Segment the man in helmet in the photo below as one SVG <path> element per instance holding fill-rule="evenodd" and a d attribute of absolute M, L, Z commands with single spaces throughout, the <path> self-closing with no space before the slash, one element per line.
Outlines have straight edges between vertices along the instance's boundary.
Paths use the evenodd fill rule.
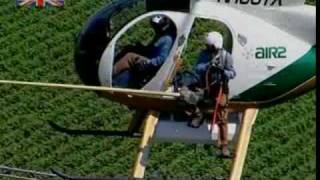
<path fill-rule="evenodd" d="M 233 65 L 233 59 L 230 53 L 223 49 L 223 38 L 221 34 L 217 32 L 211 32 L 206 35 L 205 41 L 206 45 L 206 49 L 201 52 L 197 62 L 193 70 L 194 74 L 194 77 L 186 83 L 183 86 L 180 90 L 183 102 L 186 102 L 186 113 L 191 119 L 188 125 L 194 128 L 198 128 L 202 123 L 204 119 L 202 113 L 200 112 L 199 105 L 205 102 L 218 103 L 217 119 L 216 123 L 219 128 L 219 143 L 221 150 L 221 155 L 224 157 L 230 157 L 230 152 L 227 147 L 228 143 L 227 137 L 228 133 L 227 110 L 229 89 L 228 84 L 229 80 L 235 78 L 236 74 Z M 220 88 L 221 88 L 220 101 L 216 102 L 214 99 L 218 94 Z"/>
<path fill-rule="evenodd" d="M 115 64 L 113 68 L 113 78 L 114 84 L 119 85 L 123 87 L 127 87 L 129 83 L 132 74 L 136 75 L 138 74 L 143 75 L 147 73 L 151 74 L 156 72 L 161 66 L 169 55 L 172 46 L 174 41 L 175 35 L 173 28 L 174 27 L 170 19 L 165 16 L 161 15 L 156 15 L 151 18 L 150 23 L 153 28 L 155 32 L 155 36 L 152 42 L 148 46 L 139 48 L 141 53 L 133 52 L 129 52 L 125 55 L 117 62 Z"/>

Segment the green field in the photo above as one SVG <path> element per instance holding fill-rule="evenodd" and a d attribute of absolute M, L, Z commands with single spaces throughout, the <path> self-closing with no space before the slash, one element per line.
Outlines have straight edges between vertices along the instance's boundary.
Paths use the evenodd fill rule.
<path fill-rule="evenodd" d="M 66 173 L 78 175 L 119 175 L 126 176 L 130 175 L 139 143 L 139 139 L 108 138 L 101 136 L 70 136 L 57 131 L 50 126 L 49 120 L 67 128 L 81 129 L 108 130 L 106 129 L 125 130 L 132 115 L 126 108 L 118 104 L 107 100 L 90 91 L 54 89 L 18 86 L 0 85 L 0 164 L 16 167 L 43 171 L 47 171 L 51 168 L 56 168 Z M 73 55 L 75 38 L 90 15 L 105 5 L 110 0 L 66 0 L 66 6 L 62 9 L 40 9 L 16 8 L 13 0 L 2 0 L 0 4 L 0 79 L 62 83 L 82 84 L 75 71 Z M 273 107 L 261 110 L 253 130 L 247 158 L 243 175 L 243 179 L 316 179 L 316 139 L 315 90 L 303 96 Z M 227 176 L 230 166 L 230 161 L 217 158 L 212 147 L 207 148 L 201 145 L 188 145 L 177 143 L 155 143 L 152 147 L 150 160 L 147 169 L 147 177 L 166 176 L 176 177 L 216 175 Z M 307 1 L 313 5 L 316 1 Z"/>

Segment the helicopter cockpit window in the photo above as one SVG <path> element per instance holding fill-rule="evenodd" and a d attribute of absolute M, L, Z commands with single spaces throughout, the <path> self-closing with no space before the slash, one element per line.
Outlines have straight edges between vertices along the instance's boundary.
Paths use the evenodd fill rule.
<path fill-rule="evenodd" d="M 101 61 L 101 57 L 107 45 L 111 42 L 114 37 L 124 26 L 137 17 L 147 12 L 146 5 L 143 0 L 126 0 L 124 1 L 113 1 L 108 4 L 93 15 L 91 16 L 77 37 L 75 54 L 74 55 L 75 59 L 75 63 L 76 69 L 81 79 L 85 84 L 90 85 L 95 85 L 95 86 L 103 84 L 99 76 L 99 65 Z"/>
<path fill-rule="evenodd" d="M 176 27 L 172 20 L 164 15 L 158 14 L 149 16 L 137 22 L 124 33 L 117 41 L 115 45 L 115 52 L 112 79 L 112 85 L 114 86 L 128 88 L 141 88 L 154 77 L 168 57 L 175 41 L 177 32 Z"/>
<path fill-rule="evenodd" d="M 183 68 L 183 70 L 191 70 L 196 64 L 199 57 L 199 55 L 205 48 L 206 50 L 206 45 L 204 42 L 205 36 L 208 32 L 215 31 L 220 32 L 223 37 L 223 48 L 230 53 L 232 53 L 233 40 L 231 31 L 230 30 L 227 25 L 220 21 L 215 20 L 211 19 L 201 18 L 196 18 L 192 27 L 192 29 L 188 39 L 188 45 L 184 51 L 182 55 L 182 57 L 185 61 Z"/>

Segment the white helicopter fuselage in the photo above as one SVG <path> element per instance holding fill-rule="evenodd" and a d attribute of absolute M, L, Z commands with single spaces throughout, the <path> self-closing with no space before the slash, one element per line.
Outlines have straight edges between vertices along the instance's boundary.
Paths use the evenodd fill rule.
<path fill-rule="evenodd" d="M 164 81 L 174 72 L 175 57 L 180 56 L 186 48 L 188 44 L 187 40 L 193 25 L 196 18 L 204 18 L 219 21 L 227 26 L 231 33 L 233 42 L 231 53 L 234 60 L 234 65 L 237 75 L 234 79 L 230 81 L 230 94 L 231 104 L 254 106 L 273 104 L 279 100 L 287 99 L 293 96 L 307 91 L 315 87 L 315 79 L 316 59 L 315 55 L 316 35 L 315 7 L 311 6 L 305 5 L 303 0 L 248 1 L 206 0 L 195 0 L 190 2 L 190 12 L 180 12 L 160 10 L 161 11 L 153 11 L 140 15 L 121 29 L 108 45 L 105 50 L 100 61 L 99 72 L 99 76 L 101 84 L 107 86 L 111 86 L 112 82 L 112 66 L 114 58 L 115 49 L 115 45 L 118 39 L 132 26 L 142 20 L 156 14 L 163 14 L 170 18 L 175 24 L 177 28 L 177 37 L 170 54 L 154 78 L 144 86 L 144 89 L 151 90 L 162 90 Z"/>

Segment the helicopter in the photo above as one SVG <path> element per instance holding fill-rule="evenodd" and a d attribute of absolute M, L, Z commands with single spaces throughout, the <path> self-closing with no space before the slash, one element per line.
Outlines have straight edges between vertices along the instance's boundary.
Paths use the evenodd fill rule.
<path fill-rule="evenodd" d="M 176 39 L 169 56 L 156 75 L 145 84 L 141 89 L 163 91 L 170 83 L 170 77 L 174 77 L 176 70 L 177 59 L 183 52 L 187 45 L 187 40 L 197 19 L 209 19 L 218 21 L 226 26 L 229 30 L 232 41 L 230 52 L 235 59 L 234 64 L 238 76 L 230 82 L 230 107 L 234 112 L 234 118 L 229 118 L 230 140 L 234 140 L 238 137 L 241 127 L 246 127 L 245 122 L 252 123 L 255 119 L 259 108 L 271 106 L 304 93 L 314 88 L 316 80 L 315 75 L 316 60 L 315 55 L 316 34 L 315 27 L 315 8 L 304 4 L 304 0 L 288 1 L 281 0 L 269 1 L 245 1 L 199 0 L 197 1 L 186 1 L 172 4 L 167 1 L 146 1 L 147 12 L 138 16 L 129 21 L 112 37 L 103 44 L 100 52 L 96 51 L 98 55 L 96 60 L 87 58 L 86 60 L 85 67 L 95 67 L 92 69 L 83 71 L 84 83 L 88 78 L 88 72 L 92 72 L 88 84 L 95 82 L 100 85 L 112 87 L 112 69 L 115 58 L 115 45 L 121 36 L 133 26 L 141 21 L 154 15 L 163 15 L 170 18 L 176 26 Z M 205 124 L 201 130 L 192 130 L 186 127 L 184 123 L 178 121 L 179 117 L 175 117 L 171 114 L 160 113 L 159 120 L 156 127 L 156 138 L 164 140 L 179 140 L 185 142 L 196 142 L 216 140 L 217 134 L 208 134 L 208 128 Z M 161 111 L 172 111 L 177 107 L 175 98 L 165 97 L 127 96 L 127 94 L 105 93 L 107 97 L 127 105 L 144 109 L 144 107 Z M 99 17 L 112 12 L 107 8 L 91 19 L 82 33 L 79 40 L 79 49 L 89 44 L 86 39 L 93 34 L 99 34 L 93 32 L 99 21 Z M 91 51 L 84 48 L 82 52 L 89 52 L 83 56 L 92 56 Z M 110 27 L 111 19 L 108 23 L 104 21 L 104 27 Z M 109 34 L 108 29 L 100 34 Z M 239 142 L 243 139 L 239 138 L 237 144 L 246 144 Z M 82 71 L 80 67 L 78 71 L 81 77 Z M 89 66 L 94 62 L 97 66 Z M 130 6 L 130 1 L 125 3 Z"/>
<path fill-rule="evenodd" d="M 237 72 L 237 77 L 230 82 L 228 138 L 235 147 L 235 154 L 229 179 L 240 179 L 246 155 L 252 128 L 257 116 L 259 109 L 277 104 L 307 92 L 315 87 L 316 49 L 315 7 L 305 5 L 305 0 L 260 0 L 256 1 L 220 0 L 186 0 L 173 3 L 168 0 L 117 0 L 107 5 L 89 19 L 77 38 L 75 56 L 75 66 L 80 78 L 86 86 L 76 85 L 6 81 L 0 81 L 1 83 L 95 90 L 99 95 L 128 106 L 143 113 L 138 119 L 133 119 L 125 135 L 131 137 L 138 133 L 142 137 L 139 151 L 132 176 L 134 178 L 143 178 L 145 171 L 148 154 L 152 140 L 175 142 L 212 144 L 218 140 L 218 128 L 213 128 L 210 123 L 205 123 L 198 129 L 187 127 L 183 115 L 176 113 L 179 94 L 172 89 L 172 82 L 178 70 L 179 58 L 184 52 L 188 45 L 188 41 L 195 23 L 198 19 L 213 20 L 223 24 L 227 29 L 230 42 L 227 50 L 231 53 L 234 59 L 234 66 Z M 126 32 L 136 25 L 156 15 L 167 16 L 174 24 L 175 38 L 174 43 L 166 60 L 153 77 L 148 77 L 140 87 L 135 89 L 114 87 L 112 76 L 113 67 L 119 53 L 117 45 Z M 119 19 L 120 13 L 129 11 L 134 12 L 123 19 Z M 60 178 L 72 179 L 72 177 L 61 173 L 57 173 Z"/>

